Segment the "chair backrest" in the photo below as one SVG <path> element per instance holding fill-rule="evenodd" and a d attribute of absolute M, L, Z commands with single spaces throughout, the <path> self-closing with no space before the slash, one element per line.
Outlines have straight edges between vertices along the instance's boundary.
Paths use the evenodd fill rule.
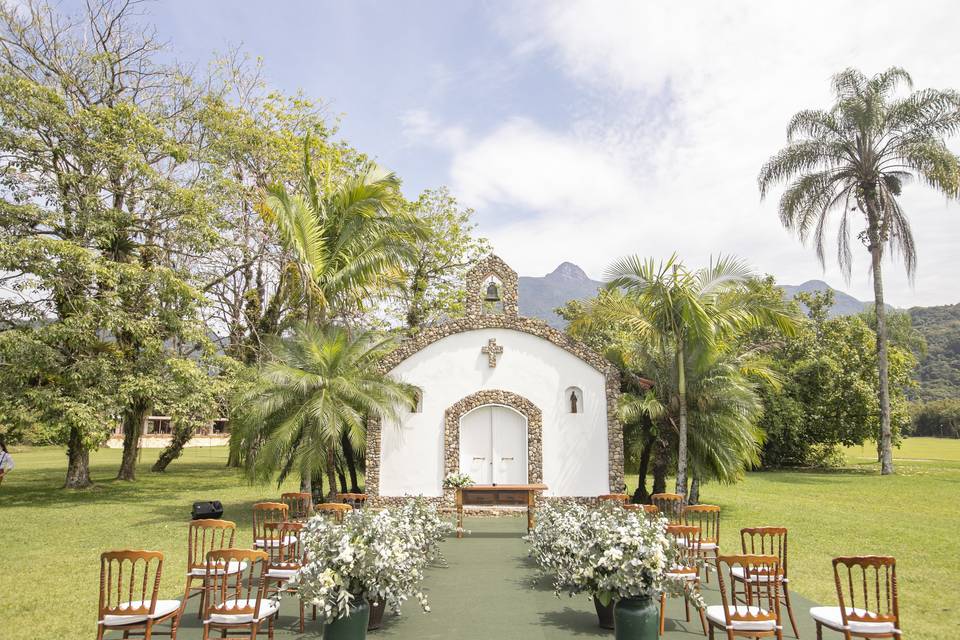
<path fill-rule="evenodd" d="M 228 615 L 252 614 L 256 620 L 268 582 L 263 579 L 269 556 L 265 551 L 234 548 L 210 551 L 207 555 L 207 570 L 205 579 L 206 597 L 204 618 L 209 619 L 212 614 Z M 239 568 L 238 572 L 217 571 L 224 566 L 235 566 Z"/>
<path fill-rule="evenodd" d="M 363 508 L 367 499 L 367 494 L 363 493 L 343 493 L 338 496 L 343 503 L 351 506 L 352 508 L 357 509 Z"/>
<path fill-rule="evenodd" d="M 613 494 L 604 494 L 598 496 L 598 500 L 602 502 L 605 501 L 611 501 L 618 502 L 626 504 L 629 500 L 629 494 L 615 493 Z"/>
<path fill-rule="evenodd" d="M 720 555 L 715 560 L 722 603 L 728 628 L 735 622 L 765 622 L 774 621 L 776 625 L 780 626 L 780 599 L 779 592 L 781 583 L 777 580 L 763 580 L 760 576 L 776 575 L 779 570 L 777 557 L 773 555 L 744 555 Z M 758 608 L 752 610 L 743 606 L 732 607 L 737 603 L 732 601 L 725 586 L 735 584 L 735 569 L 739 569 L 739 575 L 746 579 L 743 582 L 747 602 Z"/>
<path fill-rule="evenodd" d="M 779 563 L 778 567 L 781 577 L 787 578 L 787 529 L 782 527 L 763 526 L 765 527 L 742 528 L 740 532 L 742 553 L 746 554 L 763 555 L 772 555 L 777 556 Z"/>
<path fill-rule="evenodd" d="M 684 524 L 698 526 L 701 530 L 702 542 L 719 545 L 720 541 L 720 507 L 713 505 L 691 505 L 683 508 L 682 513 Z"/>
<path fill-rule="evenodd" d="M 681 515 L 685 500 L 683 495 L 668 493 L 657 493 L 650 496 L 651 503 L 658 508 L 663 517 L 666 517 L 671 524 L 681 524 L 682 520 Z"/>
<path fill-rule="evenodd" d="M 283 522 L 279 523 L 268 523 L 266 527 L 265 550 L 268 554 L 269 568 L 292 570 L 300 569 L 303 563 L 302 534 L 305 524 L 296 522 Z"/>
<path fill-rule="evenodd" d="M 281 494 L 280 501 L 288 506 L 288 518 L 291 520 L 307 520 L 312 514 L 312 494 L 305 492 L 287 492 Z"/>
<path fill-rule="evenodd" d="M 158 551 L 125 550 L 102 552 L 101 559 L 99 605 L 99 619 L 103 620 L 105 615 L 133 615 L 142 616 L 152 615 L 155 611 L 163 564 L 163 553 Z"/>
<path fill-rule="evenodd" d="M 646 517 L 654 517 L 659 514 L 659 509 L 654 505 L 647 504 L 625 503 L 624 508 L 631 511 L 642 511 Z"/>
<path fill-rule="evenodd" d="M 337 523 L 342 522 L 345 513 L 350 511 L 354 508 L 351 505 L 342 503 L 322 503 L 315 506 L 316 513 L 324 513 L 332 516 Z"/>
<path fill-rule="evenodd" d="M 265 525 L 270 522 L 281 522 L 289 520 L 289 509 L 286 504 L 274 502 L 262 502 L 253 505 L 253 530 L 254 540 L 261 540 L 265 538 Z"/>
<path fill-rule="evenodd" d="M 845 626 L 851 622 L 866 622 L 870 623 L 885 622 L 892 623 L 896 629 L 900 630 L 895 558 L 888 556 L 857 556 L 833 558 L 833 564 L 837 593 L 843 622 Z"/>
<path fill-rule="evenodd" d="M 206 568 L 206 555 L 209 551 L 230 548 L 234 547 L 235 541 L 236 526 L 233 522 L 215 519 L 203 519 L 191 521 L 188 530 L 188 554 L 187 571 Z"/>
<path fill-rule="evenodd" d="M 698 526 L 684 525 L 668 525 L 665 530 L 666 534 L 676 540 L 677 544 L 678 555 L 676 566 L 670 571 L 677 572 L 676 569 L 689 569 L 698 573 L 697 563 L 701 539 L 701 532 Z"/>

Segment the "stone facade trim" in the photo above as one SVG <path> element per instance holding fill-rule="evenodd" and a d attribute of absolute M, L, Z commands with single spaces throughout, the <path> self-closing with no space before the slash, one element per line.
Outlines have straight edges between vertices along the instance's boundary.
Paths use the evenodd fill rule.
<path fill-rule="evenodd" d="M 479 262 L 466 273 L 466 310 L 468 316 L 480 315 L 484 313 L 484 297 L 486 290 L 483 283 L 492 276 L 496 278 L 500 284 L 498 288 L 503 308 L 503 315 L 510 317 L 518 317 L 518 274 L 500 258 L 495 255 L 490 255 Z"/>

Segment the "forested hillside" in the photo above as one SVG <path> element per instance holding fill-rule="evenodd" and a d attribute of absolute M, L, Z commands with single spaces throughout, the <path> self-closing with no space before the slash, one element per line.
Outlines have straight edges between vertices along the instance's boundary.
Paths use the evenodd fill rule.
<path fill-rule="evenodd" d="M 909 310 L 913 325 L 922 333 L 927 342 L 927 356 L 920 361 L 917 374 L 921 384 L 918 394 L 921 400 L 930 400 L 960 398 L 960 304 L 932 307 L 914 307 Z"/>

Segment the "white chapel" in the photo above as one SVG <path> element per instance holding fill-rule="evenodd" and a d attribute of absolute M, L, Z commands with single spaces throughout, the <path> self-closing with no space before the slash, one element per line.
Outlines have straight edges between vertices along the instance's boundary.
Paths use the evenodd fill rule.
<path fill-rule="evenodd" d="M 620 383 L 616 369 L 599 354 L 542 321 L 518 316 L 518 275 L 497 256 L 489 256 L 467 273 L 467 316 L 425 329 L 406 341 L 381 364 L 388 374 L 418 388 L 418 402 L 395 421 L 372 422 L 368 427 L 366 489 L 372 503 L 384 504 L 406 496 L 420 495 L 450 503 L 453 491 L 444 489 L 443 480 L 449 473 L 466 472 L 477 485 L 546 484 L 545 497 L 593 497 L 623 489 L 623 437 L 615 412 Z"/>

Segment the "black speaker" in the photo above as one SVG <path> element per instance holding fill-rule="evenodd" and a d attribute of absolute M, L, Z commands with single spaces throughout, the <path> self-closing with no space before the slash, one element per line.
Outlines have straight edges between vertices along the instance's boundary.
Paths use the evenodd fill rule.
<path fill-rule="evenodd" d="M 205 519 L 221 519 L 223 515 L 223 509 L 221 501 L 199 501 L 193 503 L 192 510 L 192 520 Z"/>

